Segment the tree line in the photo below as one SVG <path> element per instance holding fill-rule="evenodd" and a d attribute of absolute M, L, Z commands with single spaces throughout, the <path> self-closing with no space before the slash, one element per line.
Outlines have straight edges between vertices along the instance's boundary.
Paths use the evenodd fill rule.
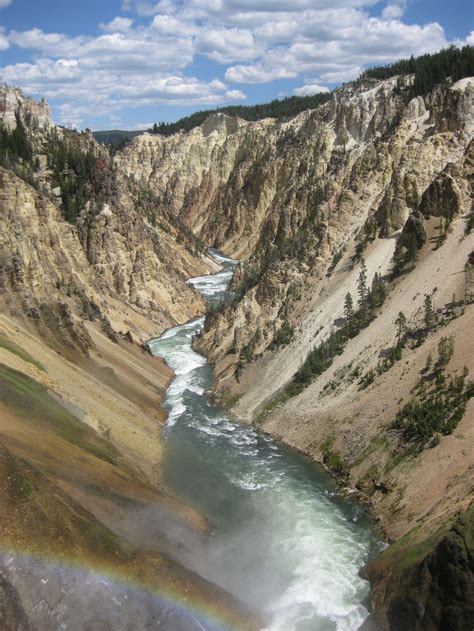
<path fill-rule="evenodd" d="M 18 113 L 16 116 L 16 127 L 11 131 L 0 122 L 0 164 L 7 168 L 15 164 L 20 160 L 26 163 L 31 161 L 32 157 L 32 148 L 24 126 Z"/>
<path fill-rule="evenodd" d="M 294 96 L 281 99 L 276 99 L 266 103 L 253 105 L 233 105 L 215 109 L 196 112 L 173 123 L 155 123 L 149 132 L 166 136 L 174 134 L 182 130 L 187 132 L 200 125 L 213 113 L 222 113 L 234 117 L 239 117 L 248 121 L 257 121 L 266 118 L 273 118 L 277 119 L 290 118 L 308 109 L 313 109 L 333 98 L 331 93 L 320 93 L 310 96 Z"/>
<path fill-rule="evenodd" d="M 367 69 L 360 75 L 360 79 L 370 78 L 384 80 L 397 75 L 415 75 L 414 82 L 410 90 L 410 97 L 427 95 L 435 86 L 450 78 L 454 82 L 466 77 L 474 76 L 474 46 L 466 46 L 459 48 L 452 46 L 436 53 L 423 55 L 416 58 L 412 56 L 408 59 L 401 60 L 386 66 L 380 66 Z"/>

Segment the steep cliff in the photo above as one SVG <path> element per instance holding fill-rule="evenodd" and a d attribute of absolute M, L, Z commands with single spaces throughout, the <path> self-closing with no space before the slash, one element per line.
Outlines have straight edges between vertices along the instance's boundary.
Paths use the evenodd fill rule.
<path fill-rule="evenodd" d="M 47 105 L 25 98 L 19 90 L 2 86 L 0 95 L 0 500 L 2 549 L 0 553 L 0 627 L 13 629 L 58 628 L 64 624 L 86 628 L 116 628 L 118 599 L 122 599 L 120 625 L 147 627 L 160 621 L 196 629 L 206 619 L 206 602 L 216 603 L 211 616 L 230 618 L 238 626 L 256 628 L 253 618 L 231 598 L 181 565 L 188 549 L 203 545 L 209 526 L 205 519 L 170 496 L 162 484 L 160 432 L 166 415 L 160 406 L 172 372 L 140 345 L 166 328 L 203 312 L 203 300 L 185 283 L 188 277 L 215 269 L 195 238 L 170 214 L 156 212 L 155 200 L 142 191 L 131 191 L 115 172 L 107 150 L 97 144 L 89 133 L 78 133 L 53 126 Z"/>
<path fill-rule="evenodd" d="M 30 292 L 27 299 L 44 300 L 69 287 L 69 292 L 87 294 L 88 298 L 103 305 L 104 315 L 116 319 L 125 328 L 124 316 L 107 312 L 107 306 L 117 299 L 135 310 L 137 321 L 142 315 L 155 321 L 154 333 L 158 333 L 178 321 L 185 321 L 203 310 L 203 302 L 185 283 L 189 275 L 203 273 L 211 267 L 200 253 L 197 244 L 169 214 L 160 213 L 155 201 L 146 191 L 131 191 L 116 173 L 107 150 L 97 144 L 88 132 L 80 134 L 54 126 L 47 118 L 47 106 L 22 98 L 18 90 L 3 87 L 3 128 L 9 130 L 11 125 L 21 125 L 27 150 L 19 156 L 14 153 L 16 138 L 11 141 L 13 148 L 7 147 L 5 167 L 9 170 L 2 172 L 3 239 L 2 280 L 4 288 Z M 149 336 L 149 331 L 142 331 L 131 316 L 132 333 L 142 340 Z"/>
<path fill-rule="evenodd" d="M 441 528 L 425 540 L 417 538 L 416 534 L 403 538 L 384 552 L 369 568 L 368 575 L 375 587 L 372 598 L 378 621 L 384 626 L 397 631 L 413 630 L 420 631 L 435 631 L 439 629 L 469 629 L 474 623 L 474 506 L 465 513 Z"/>
<path fill-rule="evenodd" d="M 473 587 L 467 588 L 463 597 L 470 605 L 458 605 L 450 627 L 440 621 L 446 619 L 446 605 L 426 604 L 427 616 L 413 613 L 427 603 L 437 603 L 438 579 L 428 580 L 426 555 L 433 554 L 434 541 L 430 537 L 455 515 L 467 510 L 473 499 L 472 386 L 458 412 L 455 428 L 434 435 L 429 449 L 400 435 L 395 422 L 398 411 L 415 396 L 422 400 L 435 376 L 429 368 L 444 337 L 454 339 L 454 354 L 449 364 L 449 375 L 474 374 L 472 289 L 467 285 L 470 252 L 474 246 L 472 234 L 467 234 L 466 217 L 470 213 L 473 170 L 472 139 L 472 81 L 439 90 L 426 99 L 418 99 L 407 104 L 391 91 L 382 100 L 359 88 L 327 108 L 332 149 L 317 176 L 307 181 L 299 175 L 313 159 L 317 137 L 306 143 L 299 136 L 291 175 L 279 173 L 294 194 L 278 204 L 274 199 L 253 255 L 236 277 L 234 302 L 208 318 L 198 347 L 215 362 L 216 393 L 225 402 L 233 402 L 233 410 L 240 417 L 311 455 L 339 476 L 343 485 L 365 497 L 392 542 L 416 529 L 419 540 L 428 540 L 425 556 L 418 557 L 409 574 L 402 561 L 403 554 L 369 572 L 374 585 L 374 605 L 384 628 L 467 628 Z M 382 298 L 360 328 L 352 329 L 345 296 L 353 296 L 354 310 L 366 308 L 360 291 L 362 269 L 375 297 L 374 277 L 383 283 Z M 403 618 L 402 584 L 424 594 Z M 397 320 L 401 312 L 406 319 L 409 343 L 398 346 Z M 434 303 L 435 321 L 426 327 L 426 296 Z M 453 572 L 467 572 L 462 557 L 453 553 Z M 310 214 L 309 191 L 322 190 Z M 372 111 L 373 124 L 364 125 L 363 111 Z M 398 581 L 386 581 L 384 571 L 398 575 Z M 313 347 L 320 349 L 310 363 L 306 360 Z M 292 165 L 288 153 L 283 162 L 285 169 Z M 316 119 L 324 114 L 318 112 L 307 115 Z M 269 171 L 262 178 L 268 188 Z M 343 150 L 337 149 L 339 141 L 347 144 Z"/>
<path fill-rule="evenodd" d="M 385 81 L 365 80 L 336 90 L 332 100 L 315 110 L 305 112 L 285 122 L 269 119 L 252 123 L 218 114 L 211 116 L 203 126 L 167 138 L 144 133 L 114 158 L 118 169 L 137 185 L 153 192 L 163 205 L 170 208 L 206 242 L 247 261 L 241 274 L 237 274 L 235 283 L 238 295 L 247 294 L 237 307 L 212 320 L 212 333 L 202 346 L 213 361 L 231 352 L 236 334 L 240 342 L 234 369 L 238 369 L 241 355 L 258 355 L 270 345 L 275 334 L 284 322 L 294 300 L 306 287 L 323 278 L 332 260 L 356 239 L 360 249 L 377 235 L 388 238 L 401 228 L 429 185 L 450 164 L 460 160 L 468 144 L 471 132 L 472 85 L 466 79 L 449 88 L 440 88 L 426 97 L 407 98 L 411 79 L 394 77 Z"/>
<path fill-rule="evenodd" d="M 432 605 L 440 588 L 438 578 L 428 580 L 425 568 L 438 553 L 432 535 L 451 524 L 455 515 L 467 510 L 472 501 L 473 466 L 472 435 L 473 402 L 469 376 L 474 370 L 472 287 L 467 283 L 472 265 L 468 262 L 474 243 L 469 229 L 472 205 L 474 80 L 468 79 L 439 86 L 425 96 L 410 97 L 411 76 L 378 81 L 366 79 L 336 90 L 330 102 L 282 123 L 270 119 L 253 123 L 215 115 L 199 128 L 167 138 L 145 135 L 136 139 L 116 159 L 117 166 L 138 186 L 148 187 L 204 240 L 243 260 L 233 281 L 233 298 L 207 317 L 205 330 L 196 347 L 215 364 L 216 395 L 239 416 L 312 456 L 340 477 L 341 483 L 368 503 L 391 541 L 406 536 L 428 543 L 408 573 L 398 555 L 368 571 L 374 583 L 374 605 L 384 628 L 423 628 L 422 624 L 440 625 L 445 605 Z M 425 594 L 416 607 L 436 607 L 417 622 L 413 612 L 396 619 L 396 604 L 405 598 L 397 591 L 405 582 Z M 410 409 L 422 415 L 429 409 L 427 425 L 416 425 Z M 457 613 L 451 628 L 462 629 L 470 618 Z M 455 571 L 464 572 L 462 556 L 454 554 Z M 445 366 L 443 354 L 451 339 L 455 342 Z M 400 578 L 386 581 L 388 571 Z M 462 598 L 473 597 L 467 587 Z"/>

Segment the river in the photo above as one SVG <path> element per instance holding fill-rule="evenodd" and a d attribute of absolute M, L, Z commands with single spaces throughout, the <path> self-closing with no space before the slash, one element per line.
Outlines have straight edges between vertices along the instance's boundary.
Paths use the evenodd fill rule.
<path fill-rule="evenodd" d="M 359 570 L 380 547 L 359 505 L 338 497 L 333 480 L 323 471 L 305 458 L 281 446 L 266 436 L 231 419 L 226 411 L 213 405 L 205 394 L 212 386 L 212 371 L 205 358 L 192 350 L 192 339 L 203 327 L 204 317 L 167 331 L 161 337 L 148 342 L 152 353 L 163 358 L 176 374 L 168 389 L 165 405 L 170 414 L 163 434 L 165 483 L 177 496 L 206 515 L 215 527 L 204 549 L 196 553 L 188 563 L 203 576 L 231 593 L 261 613 L 271 631 L 355 631 L 368 615 L 365 603 L 369 593 L 369 584 L 359 576 Z M 224 270 L 213 275 L 191 279 L 190 283 L 212 303 L 223 299 L 232 275 L 235 262 L 211 250 L 211 254 L 224 266 Z"/>

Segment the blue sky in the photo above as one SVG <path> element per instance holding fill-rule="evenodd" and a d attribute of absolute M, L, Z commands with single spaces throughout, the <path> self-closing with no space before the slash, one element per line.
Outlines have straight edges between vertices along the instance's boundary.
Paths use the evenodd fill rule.
<path fill-rule="evenodd" d="M 436 51 L 450 44 L 474 43 L 474 3 L 469 0 L 92 0 L 0 0 L 0 75 L 7 83 L 21 86 L 26 93 L 36 97 L 45 96 L 51 104 L 56 122 L 95 129 L 139 129 L 158 121 L 171 121 L 197 110 L 213 108 L 227 104 L 264 102 L 277 97 L 325 91 L 354 78 L 367 66 L 390 62 L 402 57 Z"/>

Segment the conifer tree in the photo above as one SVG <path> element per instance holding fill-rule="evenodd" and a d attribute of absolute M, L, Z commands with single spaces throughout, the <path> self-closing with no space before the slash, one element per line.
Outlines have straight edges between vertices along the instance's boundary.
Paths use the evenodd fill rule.
<path fill-rule="evenodd" d="M 364 258 L 361 261 L 361 269 L 359 274 L 358 281 L 357 285 L 359 298 L 358 301 L 359 307 L 361 314 L 363 320 L 365 320 L 367 309 L 368 296 L 367 281 L 367 270 Z"/>
<path fill-rule="evenodd" d="M 436 320 L 434 311 L 432 298 L 430 294 L 426 294 L 424 302 L 424 319 L 425 327 L 428 331 L 433 328 Z"/>
<path fill-rule="evenodd" d="M 449 363 L 451 359 L 454 352 L 454 341 L 452 337 L 442 337 L 438 344 L 438 352 L 437 367 L 441 370 L 445 368 Z"/>
<path fill-rule="evenodd" d="M 372 283 L 370 291 L 368 296 L 371 308 L 375 308 L 379 307 L 383 304 L 385 300 L 386 294 L 385 286 L 381 276 L 379 273 L 375 273 Z"/>
<path fill-rule="evenodd" d="M 345 297 L 344 308 L 344 315 L 346 323 L 346 325 L 350 325 L 354 317 L 353 301 L 352 296 L 350 292 L 348 292 Z"/>
<path fill-rule="evenodd" d="M 404 313 L 400 311 L 395 322 L 397 329 L 397 345 L 401 344 L 405 337 L 407 332 L 407 319 Z"/>

